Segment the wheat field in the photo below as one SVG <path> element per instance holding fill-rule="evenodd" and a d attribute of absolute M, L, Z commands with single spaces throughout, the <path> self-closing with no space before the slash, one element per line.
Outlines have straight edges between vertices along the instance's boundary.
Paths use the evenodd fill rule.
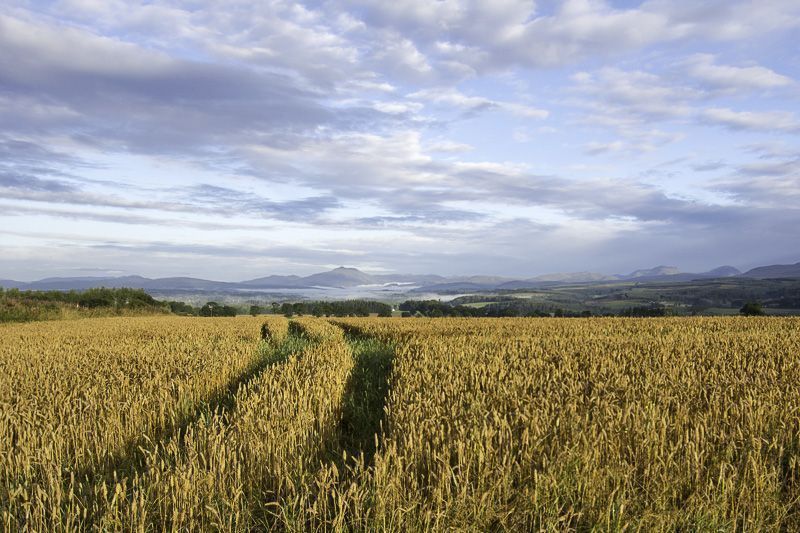
<path fill-rule="evenodd" d="M 189 318 L 161 317 L 91 319 L 0 326 L 0 525 L 4 531 L 418 531 L 624 531 L 800 531 L 800 321 L 794 318 L 548 319 L 457 319 Z"/>

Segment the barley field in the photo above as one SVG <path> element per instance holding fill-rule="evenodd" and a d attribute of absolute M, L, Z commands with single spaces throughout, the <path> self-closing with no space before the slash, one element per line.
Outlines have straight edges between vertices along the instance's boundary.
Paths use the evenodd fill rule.
<path fill-rule="evenodd" d="M 192 318 L 159 316 L 76 320 L 0 326 L 0 528 L 4 531 L 593 531 L 798 531 L 800 521 L 800 318 L 524 319 L 456 319 Z"/>

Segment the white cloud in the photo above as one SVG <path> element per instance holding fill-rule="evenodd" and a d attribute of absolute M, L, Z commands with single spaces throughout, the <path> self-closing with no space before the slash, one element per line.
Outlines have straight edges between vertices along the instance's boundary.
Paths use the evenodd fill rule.
<path fill-rule="evenodd" d="M 142 49 L 135 45 L 64 26 L 57 27 L 32 23 L 0 14 L 0 66 L 5 72 L 3 77 L 24 81 L 44 81 L 47 77 L 46 69 L 83 75 L 136 77 L 141 75 L 154 76 L 174 65 L 175 61 L 166 55 Z M 58 58 L 58 62 L 52 62 L 51 58 Z"/>
<path fill-rule="evenodd" d="M 421 101 L 448 106 L 473 113 L 488 110 L 501 110 L 515 116 L 534 119 L 546 119 L 549 115 L 549 111 L 520 103 L 495 100 L 483 97 L 467 95 L 453 88 L 434 88 L 417 91 L 408 95 L 408 98 Z"/>
<path fill-rule="evenodd" d="M 373 54 L 373 60 L 394 76 L 418 81 L 435 78 L 436 73 L 426 57 L 411 40 L 398 35 L 387 36 L 383 46 Z"/>
<path fill-rule="evenodd" d="M 800 6 L 791 0 L 766 0 L 739 2 L 717 0 L 689 5 L 661 0 L 649 0 L 634 8 L 617 8 L 602 0 L 567 0 L 556 4 L 552 13 L 544 13 L 534 1 L 510 0 L 490 2 L 409 0 L 388 2 L 373 2 L 366 0 L 340 0 L 338 5 L 357 10 L 369 25 L 394 30 L 410 39 L 435 62 L 440 58 L 461 63 L 463 73 L 473 71 L 479 74 L 512 66 L 539 67 L 563 66 L 591 57 L 604 57 L 634 51 L 648 46 L 690 38 L 712 39 L 721 41 L 746 39 L 770 31 L 780 31 L 800 26 Z"/>
<path fill-rule="evenodd" d="M 390 114 L 394 114 L 415 113 L 421 110 L 423 106 L 422 104 L 414 102 L 394 101 L 390 101 L 388 102 L 377 102 L 373 104 L 374 108 L 382 112 Z"/>
<path fill-rule="evenodd" d="M 659 147 L 682 140 L 685 135 L 678 133 L 670 133 L 654 129 L 647 131 L 642 131 L 635 139 L 619 140 L 604 142 L 593 141 L 588 143 L 584 147 L 584 152 L 590 155 L 611 154 L 615 153 L 632 154 L 641 154 L 656 151 Z"/>
<path fill-rule="evenodd" d="M 448 153 L 462 153 L 469 152 L 474 150 L 474 146 L 468 144 L 445 140 L 441 140 L 432 143 L 427 146 L 427 151 L 431 152 Z"/>
<path fill-rule="evenodd" d="M 434 88 L 430 89 L 425 89 L 408 94 L 408 98 L 432 103 L 441 104 L 464 109 L 475 110 L 488 108 L 496 106 L 496 103 L 487 98 L 467 95 L 454 88 Z"/>
<path fill-rule="evenodd" d="M 603 142 L 598 142 L 594 141 L 586 144 L 584 148 L 584 151 L 589 154 L 594 155 L 605 153 L 622 151 L 627 145 L 623 141 Z"/>
<path fill-rule="evenodd" d="M 710 87 L 717 89 L 732 91 L 760 90 L 786 87 L 794 84 L 793 80 L 770 69 L 756 65 L 752 66 L 740 67 L 715 64 L 715 56 L 708 54 L 697 54 L 692 56 L 684 63 L 689 75 Z"/>
<path fill-rule="evenodd" d="M 786 111 L 735 111 L 728 108 L 709 108 L 701 112 L 699 117 L 702 121 L 723 126 L 733 130 L 745 130 L 775 132 L 796 133 L 800 132 L 800 121 L 794 113 Z"/>
<path fill-rule="evenodd" d="M 799 129 L 793 63 L 773 50 L 790 50 L 800 8 L 796 0 L 643 1 L 628 9 L 601 0 L 529 1 L 428 0 L 299 2 L 293 0 L 135 3 L 85 0 L 32 4 L 26 0 L 9 0 L 0 7 L 0 143 L 0 180 L 11 208 L 3 216 L 21 228 L 36 217 L 68 219 L 78 233 L 100 235 L 111 224 L 149 233 L 180 219 L 193 222 L 170 231 L 193 231 L 198 243 L 208 236 L 220 249 L 182 248 L 179 237 L 152 249 L 212 258 L 216 269 L 237 252 L 227 242 L 256 242 L 263 236 L 263 220 L 276 221 L 281 240 L 316 244 L 286 252 L 286 264 L 335 263 L 334 252 L 435 271 L 450 268 L 456 256 L 464 265 L 525 264 L 546 244 L 556 257 L 587 263 L 601 256 L 650 257 L 657 242 L 660 254 L 682 256 L 689 240 L 697 243 L 693 252 L 717 249 L 716 258 L 743 248 L 728 245 L 744 234 L 755 251 L 771 244 L 747 229 L 797 221 L 797 136 Z M 735 145 L 740 137 L 703 124 L 748 131 L 749 142 L 783 141 L 784 147 L 760 148 L 756 155 Z M 202 231 L 192 216 L 226 217 L 232 207 L 241 215 L 214 232 Z M 729 169 L 738 169 L 728 182 L 701 198 L 690 194 Z M 665 158 L 676 162 L 658 176 L 642 176 Z M 796 239 L 796 231 L 784 230 L 771 242 L 777 247 Z M 718 199 L 722 194 L 754 208 L 738 211 Z M 267 247 L 242 254 L 250 260 L 263 253 L 280 251 Z M 714 50 L 716 55 L 696 54 L 681 62 L 688 50 Z M 95 210 L 80 220 L 80 204 Z M 181 182 L 159 188 L 160 180 Z"/>
<path fill-rule="evenodd" d="M 549 111 L 522 104 L 505 102 L 500 104 L 501 107 L 514 115 L 535 119 L 546 119 L 549 115 Z"/>
<path fill-rule="evenodd" d="M 690 103 L 704 96 L 702 92 L 688 87 L 676 85 L 656 74 L 639 70 L 629 71 L 614 67 L 605 67 L 593 74 L 582 72 L 572 78 L 577 82 L 575 89 L 579 94 L 591 97 L 591 102 L 601 109 L 611 106 L 616 112 L 650 118 L 670 118 L 686 116 L 691 112 Z"/>

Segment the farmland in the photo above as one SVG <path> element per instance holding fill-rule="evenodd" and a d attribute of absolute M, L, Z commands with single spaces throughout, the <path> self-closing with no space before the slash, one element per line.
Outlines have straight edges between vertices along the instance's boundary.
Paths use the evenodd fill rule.
<path fill-rule="evenodd" d="M 413 319 L 272 317 L 202 318 L 157 316 L 71 320 L 0 326 L 0 528 L 7 531 L 136 530 L 452 530 L 798 530 L 800 516 L 800 318 Z"/>

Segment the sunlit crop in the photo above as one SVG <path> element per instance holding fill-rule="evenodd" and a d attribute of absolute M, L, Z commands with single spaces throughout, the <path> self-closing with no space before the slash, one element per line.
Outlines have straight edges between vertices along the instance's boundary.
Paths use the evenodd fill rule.
<path fill-rule="evenodd" d="M 800 320 L 767 318 L 585 319 L 326 319 L 153 317 L 77 320 L 0 327 L 0 514 L 2 530 L 296 530 L 623 530 L 798 530 L 800 524 Z"/>

